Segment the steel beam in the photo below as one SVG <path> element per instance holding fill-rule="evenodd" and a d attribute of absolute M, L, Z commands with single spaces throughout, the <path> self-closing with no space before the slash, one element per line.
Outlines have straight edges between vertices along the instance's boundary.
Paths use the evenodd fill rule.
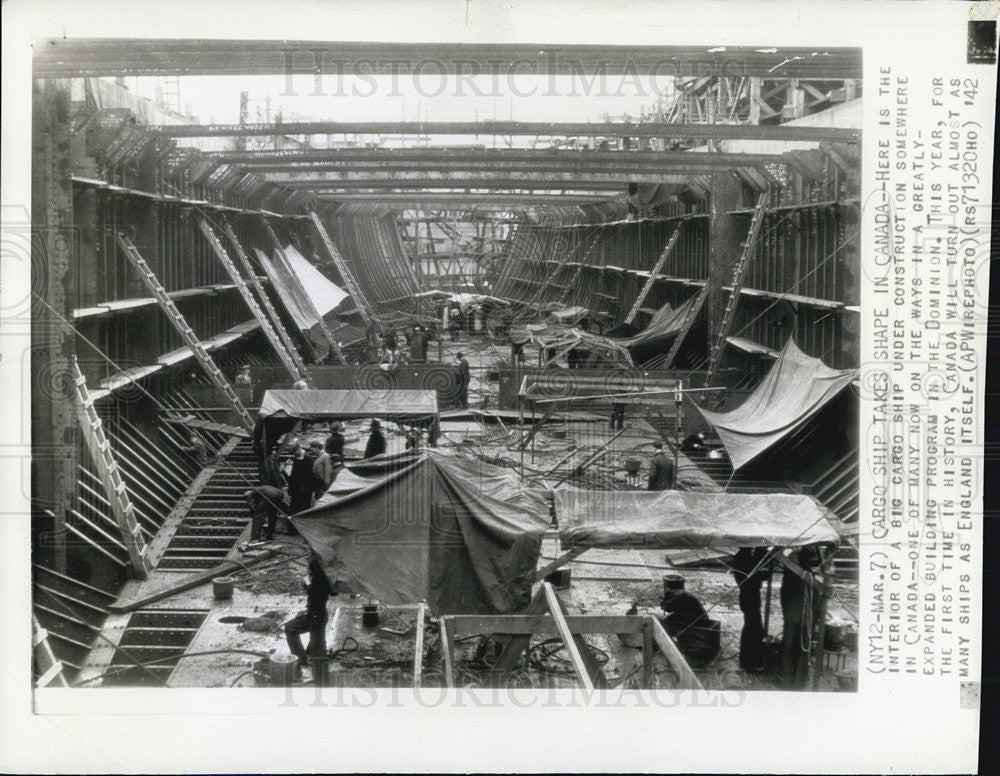
<path fill-rule="evenodd" d="M 270 136 L 285 135 L 434 135 L 565 137 L 664 138 L 692 140 L 731 140 L 735 139 L 830 142 L 857 142 L 861 131 L 852 128 L 779 125 L 604 122 L 532 122 L 510 121 L 444 122 L 311 121 L 303 122 L 190 125 L 157 125 L 149 128 L 161 136 L 173 138 Z"/>
<path fill-rule="evenodd" d="M 349 180 L 339 180 L 323 177 L 302 179 L 298 178 L 282 181 L 282 185 L 290 188 L 307 189 L 315 191 L 374 189 L 467 189 L 471 188 L 500 189 L 536 189 L 620 190 L 630 182 L 664 183 L 664 176 L 649 175 L 641 176 L 599 176 L 549 175 L 529 174 L 524 177 L 502 177 L 498 175 L 462 176 L 415 178 L 387 174 L 377 178 L 370 176 Z"/>
<path fill-rule="evenodd" d="M 599 163 L 667 166 L 672 165 L 689 165 L 726 168 L 767 164 L 781 162 L 784 155 L 776 153 L 738 153 L 682 151 L 626 151 L 543 149 L 526 148 L 498 149 L 437 146 L 429 148 L 367 148 L 311 149 L 294 154 L 284 153 L 277 155 L 260 152 L 239 152 L 212 154 L 212 159 L 228 163 L 239 163 L 245 165 L 298 162 L 368 162 L 391 163 L 418 162 L 471 162 L 490 163 L 507 161 L 572 163 L 588 165 Z"/>
<path fill-rule="evenodd" d="M 671 77 L 700 76 L 746 76 L 842 79 L 863 77 L 861 48 L 776 47 L 772 48 L 746 47 L 546 44 L 542 43 L 488 44 L 193 39 L 54 38 L 35 45 L 33 71 L 35 78 L 97 76 L 182 75 L 319 75 L 312 88 L 318 96 L 345 89 L 336 76 L 323 81 L 323 76 L 363 75 L 459 74 L 510 78 L 528 75 L 568 75 L 577 76 L 590 75 L 623 77 L 648 76 L 664 82 Z M 542 85 L 539 96 L 544 96 L 547 87 Z"/>
<path fill-rule="evenodd" d="M 319 201 L 334 202 L 372 202 L 397 205 L 456 205 L 462 207 L 484 204 L 496 205 L 527 206 L 546 204 L 571 205 L 605 202 L 610 197 L 590 194 L 567 193 L 563 195 L 499 192 L 495 193 L 437 192 L 418 192 L 408 193 L 395 192 L 375 193 L 350 193 L 332 194 L 318 197 Z"/>

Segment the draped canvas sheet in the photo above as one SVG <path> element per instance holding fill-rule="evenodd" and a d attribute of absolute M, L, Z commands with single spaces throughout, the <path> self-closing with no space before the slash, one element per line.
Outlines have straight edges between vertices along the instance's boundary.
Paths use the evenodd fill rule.
<path fill-rule="evenodd" d="M 562 547 L 594 547 L 648 549 L 767 547 L 798 546 L 820 542 L 839 542 L 839 534 L 827 518 L 829 511 L 810 496 L 791 494 L 704 493 L 681 491 L 590 491 L 567 487 L 553 491 Z"/>
<path fill-rule="evenodd" d="M 734 470 L 744 465 L 802 425 L 859 376 L 857 369 L 834 370 L 828 367 L 819 359 L 806 356 L 790 338 L 770 371 L 755 391 L 737 408 L 729 412 L 714 412 L 698 407 L 699 411 L 716 430 L 728 453 Z"/>
<path fill-rule="evenodd" d="M 426 601 L 434 614 L 520 612 L 530 599 L 531 586 L 549 516 L 494 498 L 444 456 L 413 454 L 374 459 L 361 471 L 373 483 L 354 492 L 334 498 L 289 518 L 319 558 L 330 581 L 392 605 Z"/>
<path fill-rule="evenodd" d="M 628 347 L 646 344 L 670 337 L 678 333 L 682 327 L 686 315 L 695 303 L 698 294 L 696 294 L 676 308 L 672 308 L 667 304 L 657 310 L 643 330 L 630 337 L 612 337 L 612 341 L 623 346 Z"/>
<path fill-rule="evenodd" d="M 515 470 L 485 463 L 479 459 L 462 456 L 430 448 L 426 448 L 418 453 L 406 452 L 373 460 L 365 460 L 349 463 L 337 476 L 330 489 L 317 500 L 316 506 L 330 503 L 343 496 L 373 485 L 379 480 L 388 460 L 404 460 L 421 456 L 433 457 L 466 482 L 474 483 L 480 492 L 494 499 L 528 510 L 533 514 L 544 515 L 549 513 L 549 500 L 544 489 L 536 488 L 525 488 Z"/>
<path fill-rule="evenodd" d="M 270 280 L 297 327 L 302 331 L 308 331 L 320 322 L 313 309 L 321 316 L 331 311 L 347 297 L 347 293 L 334 284 L 321 273 L 292 246 L 285 246 L 283 252 L 294 275 L 290 275 L 283 262 L 277 260 L 273 261 L 260 249 L 255 249 L 255 253 Z"/>

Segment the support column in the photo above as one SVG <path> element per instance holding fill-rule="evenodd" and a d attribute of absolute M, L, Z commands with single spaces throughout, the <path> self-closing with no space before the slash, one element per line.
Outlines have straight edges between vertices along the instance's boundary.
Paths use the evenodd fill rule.
<path fill-rule="evenodd" d="M 23 226 L 30 231 L 31 247 L 32 288 L 42 299 L 32 298 L 31 404 L 32 422 L 32 497 L 41 508 L 53 512 L 54 520 L 35 522 L 36 546 L 50 554 L 54 568 L 62 574 L 66 569 L 66 521 L 75 499 L 77 454 L 75 417 L 72 402 L 71 358 L 76 348 L 71 323 L 76 291 L 76 237 L 74 232 L 71 172 L 69 80 L 35 80 L 33 89 L 32 196 L 30 223 Z"/>
<path fill-rule="evenodd" d="M 725 309 L 726 293 L 721 289 L 731 281 L 733 267 L 739 260 L 745 235 L 747 218 L 742 224 L 728 212 L 738 208 L 742 186 L 737 177 L 730 171 L 713 172 L 710 213 L 708 289 L 706 308 L 708 323 L 706 354 L 711 343 L 716 340 Z"/>

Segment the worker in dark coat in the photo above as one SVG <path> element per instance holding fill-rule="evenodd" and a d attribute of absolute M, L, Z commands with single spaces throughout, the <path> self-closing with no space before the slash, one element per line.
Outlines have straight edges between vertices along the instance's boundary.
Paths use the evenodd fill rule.
<path fill-rule="evenodd" d="M 421 326 L 416 326 L 414 331 L 410 339 L 410 363 L 422 363 L 426 361 L 427 340 L 425 332 Z"/>
<path fill-rule="evenodd" d="M 625 404 L 621 402 L 612 402 L 612 412 L 610 420 L 610 430 L 621 430 L 624 428 L 625 408 Z"/>
<path fill-rule="evenodd" d="M 467 409 L 468 405 L 468 390 L 471 380 L 469 363 L 462 352 L 458 352 L 456 356 L 459 370 L 458 378 L 459 400 L 462 407 Z"/>
<path fill-rule="evenodd" d="M 331 455 L 339 455 L 342 459 L 344 454 L 345 438 L 342 425 L 339 421 L 334 421 L 331 425 L 331 432 L 325 443 L 324 447 L 326 452 Z"/>
<path fill-rule="evenodd" d="M 304 510 L 310 508 L 315 489 L 315 481 L 313 475 L 313 467 L 317 456 L 311 449 L 307 449 L 297 446 L 290 473 L 288 489 L 290 501 L 290 513 L 295 514 Z"/>
<path fill-rule="evenodd" d="M 261 485 L 245 492 L 251 515 L 251 540 L 256 541 L 262 538 L 268 541 L 274 540 L 278 513 L 285 514 L 288 508 L 285 492 L 281 489 L 270 485 Z"/>
<path fill-rule="evenodd" d="M 651 491 L 657 491 L 670 489 L 674 488 L 674 463 L 664 454 L 662 442 L 654 442 L 655 453 L 650 462 L 648 485 L 647 489 Z"/>
<path fill-rule="evenodd" d="M 755 548 L 740 548 L 729 564 L 739 589 L 739 604 L 744 620 L 740 641 L 739 666 L 743 669 L 755 673 L 764 669 L 763 640 L 765 636 L 761 614 L 761 587 L 769 572 L 764 563 L 768 556 L 767 548 L 761 547 Z"/>
<path fill-rule="evenodd" d="M 386 449 L 386 441 L 381 431 L 380 423 L 377 419 L 373 419 L 371 423 L 371 432 L 365 449 L 364 458 L 371 458 L 385 453 Z"/>
<path fill-rule="evenodd" d="M 819 595 L 811 583 L 789 569 L 783 572 L 780 593 L 780 600 L 783 618 L 783 629 L 781 647 L 781 676 L 789 688 L 798 689 L 803 687 L 808 677 L 810 657 L 819 605 Z M 789 558 L 805 571 L 809 580 L 816 579 L 813 570 L 818 560 L 815 548 L 805 546 Z"/>
<path fill-rule="evenodd" d="M 326 636 L 325 631 L 328 621 L 327 603 L 333 592 L 329 582 L 316 555 L 309 561 L 309 579 L 303 583 L 306 594 L 307 604 L 306 608 L 285 624 L 284 628 L 290 652 L 298 658 L 301 665 L 308 665 L 310 660 L 319 661 L 327 658 Z M 309 643 L 307 648 L 302 647 L 301 634 L 309 632 Z"/>

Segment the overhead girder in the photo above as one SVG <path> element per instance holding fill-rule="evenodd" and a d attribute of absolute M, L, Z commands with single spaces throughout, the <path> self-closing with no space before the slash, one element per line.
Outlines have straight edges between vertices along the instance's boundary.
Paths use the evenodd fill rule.
<path fill-rule="evenodd" d="M 535 167 L 524 165 L 483 166 L 475 168 L 464 165 L 460 167 L 410 169 L 406 168 L 345 170 L 326 172 L 263 173 L 269 182 L 282 185 L 363 185 L 367 182 L 417 181 L 432 184 L 450 183 L 454 181 L 503 179 L 515 177 L 522 180 L 571 182 L 575 180 L 587 180 L 618 184 L 632 181 L 645 183 L 680 182 L 691 175 L 710 172 L 705 170 L 686 169 L 663 171 L 630 168 L 616 169 L 605 167 L 567 170 L 559 168 Z"/>
<path fill-rule="evenodd" d="M 584 165 L 599 163 L 664 166 L 669 164 L 727 168 L 780 162 L 783 155 L 775 153 L 745 153 L 678 151 L 621 151 L 538 149 L 474 149 L 441 147 L 428 148 L 353 148 L 331 149 L 300 155 L 298 162 L 336 163 L 352 161 L 389 163 L 406 162 L 437 162 L 459 161 L 492 163 L 505 161 L 574 163 Z M 206 155 L 220 163 L 250 165 L 282 164 L 297 161 L 295 155 L 261 156 L 259 152 L 234 152 Z"/>
<path fill-rule="evenodd" d="M 423 43 L 193 39 L 53 38 L 34 46 L 33 73 L 36 78 L 100 76 L 179 75 L 290 75 L 299 73 L 312 76 L 421 74 L 438 78 L 446 74 L 463 76 L 586 75 L 672 77 L 703 76 L 746 76 L 841 79 L 862 78 L 862 48 L 775 47 L 771 48 L 660 45 L 570 44 L 521 43 L 493 44 Z M 326 94 L 337 85 L 332 79 L 325 87 Z M 325 85 L 317 80 L 316 90 Z"/>
<path fill-rule="evenodd" d="M 608 197 L 589 193 L 544 194 L 505 192 L 401 192 L 355 193 L 347 193 L 318 196 L 317 201 L 333 203 L 338 202 L 371 202 L 392 205 L 416 204 L 450 206 L 458 205 L 464 207 L 483 204 L 502 205 L 526 205 L 551 204 L 568 205 L 597 203 L 607 201 Z"/>
<path fill-rule="evenodd" d="M 860 136 L 859 130 L 848 128 L 808 126 L 732 124 L 591 122 L 532 122 L 483 120 L 478 122 L 432 122 L 320 121 L 218 125 L 157 125 L 149 128 L 162 136 L 177 138 L 265 136 L 284 135 L 438 135 L 564 137 L 662 138 L 696 140 L 730 140 L 735 139 L 832 142 L 856 142 Z"/>

